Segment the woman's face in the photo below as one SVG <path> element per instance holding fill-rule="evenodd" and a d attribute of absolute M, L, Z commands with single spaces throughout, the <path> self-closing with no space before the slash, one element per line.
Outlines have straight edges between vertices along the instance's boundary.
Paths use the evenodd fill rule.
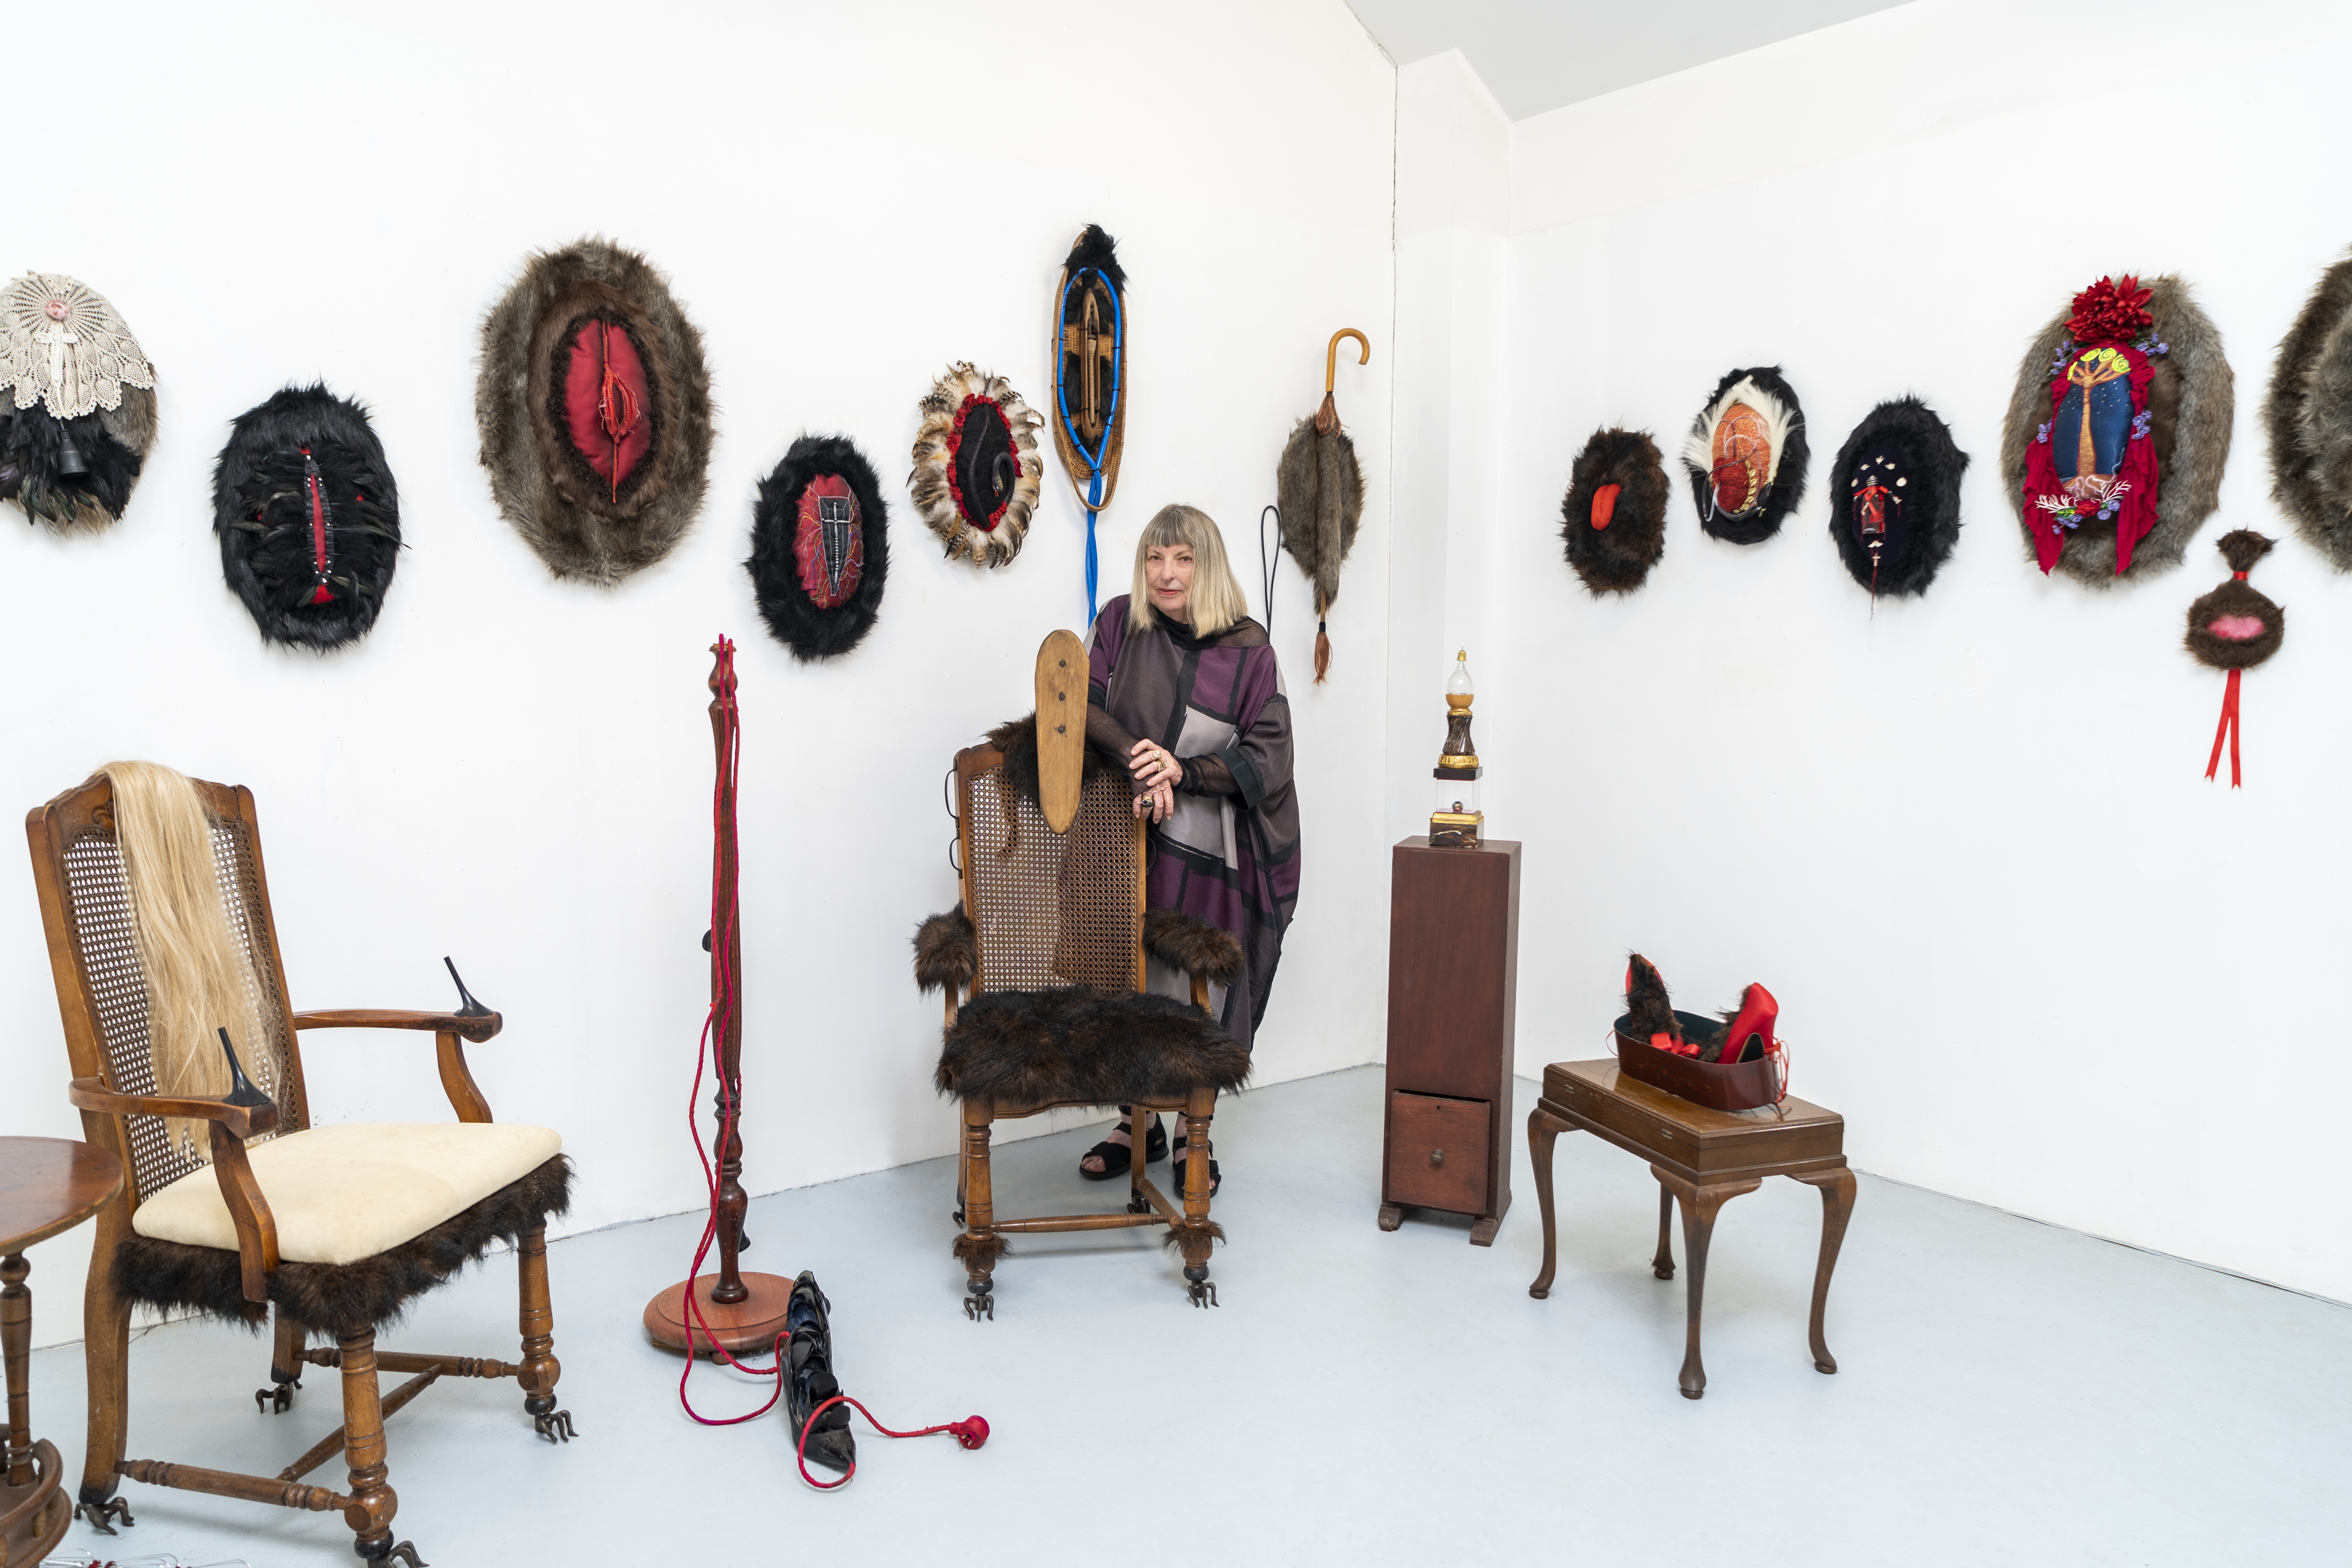
<path fill-rule="evenodd" d="M 1194 558 L 1189 545 L 1151 546 L 1147 554 L 1145 577 L 1153 607 L 1172 618 L 1189 621 L 1188 606 L 1194 569 Z"/>

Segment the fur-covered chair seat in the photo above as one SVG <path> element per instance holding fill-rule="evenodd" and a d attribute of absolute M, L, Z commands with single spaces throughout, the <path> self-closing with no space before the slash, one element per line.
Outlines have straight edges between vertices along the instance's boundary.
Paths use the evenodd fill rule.
<path fill-rule="evenodd" d="M 278 1144 L 331 1132 L 398 1131 L 382 1128 L 330 1128 L 253 1146 L 248 1155 L 287 1244 L 278 1268 L 268 1276 L 268 1297 L 294 1321 L 338 1334 L 372 1330 L 399 1317 L 412 1299 L 440 1285 L 501 1241 L 515 1246 L 524 1233 L 568 1212 L 572 1167 L 566 1156 L 555 1153 L 448 1216 L 425 1222 L 378 1252 L 346 1262 L 301 1261 L 298 1252 L 320 1249 L 311 1233 L 331 1231 L 331 1216 L 312 1212 L 295 1190 L 270 1180 L 268 1152 Z M 257 1329 L 268 1321 L 265 1305 L 245 1300 L 233 1232 L 224 1247 L 152 1233 L 203 1234 L 203 1197 L 226 1219 L 213 1170 L 206 1166 L 160 1192 L 133 1216 L 137 1231 L 119 1243 L 112 1264 L 113 1286 L 123 1297 L 161 1308 L 192 1308 L 206 1315 Z M 499 1124 L 499 1132 L 537 1133 L 544 1130 Z M 476 1130 L 461 1124 L 416 1130 L 443 1132 Z M 183 1187 L 189 1191 L 181 1204 L 169 1202 Z"/>
<path fill-rule="evenodd" d="M 1221 1094 L 1240 1088 L 1249 1075 L 1250 1055 L 1199 1007 L 1163 994 L 1064 988 L 983 992 L 962 1005 L 946 1033 L 934 1082 L 942 1094 L 961 1098 L 992 1095 L 1024 1103 L 1115 1104 L 1181 1099 L 1194 1086 L 1213 1086 Z M 1146 911 L 1145 950 L 1171 967 L 1223 984 L 1239 975 L 1242 954 L 1232 934 L 1195 916 L 1166 909 Z M 969 918 L 961 908 L 929 918 L 915 935 L 917 979 L 922 989 L 968 987 L 978 970 L 976 944 Z"/>
<path fill-rule="evenodd" d="M 1188 1003 L 1158 994 L 1070 989 L 983 993 L 963 1007 L 946 1035 L 934 1081 L 942 1094 L 966 1099 L 987 1095 L 1026 1104 L 1067 1103 L 1094 1105 L 1181 1100 L 1194 1086 L 1213 1086 L 1221 1094 L 1240 1088 L 1249 1076 L 1250 1056 L 1217 1024 Z"/>

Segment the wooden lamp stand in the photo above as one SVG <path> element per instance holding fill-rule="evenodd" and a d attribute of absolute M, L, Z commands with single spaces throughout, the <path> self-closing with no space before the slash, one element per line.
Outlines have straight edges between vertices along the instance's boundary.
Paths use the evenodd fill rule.
<path fill-rule="evenodd" d="M 672 1349 L 707 1352 L 716 1344 L 730 1352 L 769 1351 L 783 1329 L 794 1281 L 775 1275 L 741 1272 L 738 1257 L 750 1245 L 741 1228 L 749 1199 L 740 1182 L 743 1146 L 740 1135 L 740 952 L 736 825 L 738 714 L 732 643 L 723 637 L 710 649 L 716 657 L 709 685 L 713 696 L 709 707 L 718 762 L 718 800 L 714 904 L 720 925 L 705 942 L 712 950 L 711 981 L 719 1068 L 715 1110 L 719 1131 L 716 1222 L 719 1271 L 667 1287 L 648 1303 L 642 1319 L 653 1341 Z M 688 1324 L 686 1296 L 691 1288 L 698 1322 Z"/>

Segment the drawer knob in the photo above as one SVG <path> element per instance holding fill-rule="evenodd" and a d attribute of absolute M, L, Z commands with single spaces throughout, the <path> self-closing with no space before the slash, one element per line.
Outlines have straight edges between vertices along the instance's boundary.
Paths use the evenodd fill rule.
<path fill-rule="evenodd" d="M 1444 1152 L 1442 1148 L 1433 1150 L 1430 1156 L 1430 1163 L 1433 1166 L 1443 1166 Z"/>

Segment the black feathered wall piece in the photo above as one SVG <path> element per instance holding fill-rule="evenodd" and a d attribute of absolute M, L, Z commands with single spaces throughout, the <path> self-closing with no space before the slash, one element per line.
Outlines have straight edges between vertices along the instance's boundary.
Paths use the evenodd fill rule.
<path fill-rule="evenodd" d="M 2233 571 L 2231 578 L 2196 600 L 2189 611 L 2184 647 L 2201 663 L 2228 671 L 2224 700 L 2206 776 L 2209 781 L 2215 777 L 2225 739 L 2230 752 L 2233 789 L 2241 784 L 2239 737 L 2242 672 L 2271 658 L 2284 642 L 2284 609 L 2252 587 L 2247 580 L 2251 568 L 2273 547 L 2273 541 L 2249 530 L 2236 530 L 2224 534 L 2216 543 Z"/>
<path fill-rule="evenodd" d="M 1829 529 L 1849 574 L 1875 598 L 1881 595 L 1923 595 L 1956 543 L 1960 525 L 1960 480 L 1970 459 L 1958 448 L 1946 424 L 1918 398 L 1907 396 L 1877 405 L 1850 434 L 1837 454 L 1830 478 L 1832 510 Z"/>
<path fill-rule="evenodd" d="M 597 238 L 534 256 L 485 321 L 476 404 L 481 458 L 499 508 L 557 577 L 610 586 L 665 556 L 690 527 L 705 495 L 713 415 L 700 334 L 674 299 L 664 277 L 641 256 Z"/>
<path fill-rule="evenodd" d="M 1659 450 L 1649 433 L 1612 428 L 1595 431 L 1573 463 L 1570 486 L 1562 504 L 1562 535 L 1566 558 L 1591 594 L 1629 593 L 1641 586 L 1663 552 L 1664 521 L 1670 489 Z"/>
<path fill-rule="evenodd" d="M 373 626 L 395 572 L 401 542 L 396 488 L 383 449 L 362 406 L 320 385 L 285 388 L 236 419 L 214 472 L 214 520 L 226 578 L 269 642 L 324 651 L 358 640 Z"/>
<path fill-rule="evenodd" d="M 2180 564 L 2189 538 L 2214 509 L 2231 444 L 2234 409 L 2234 380 L 2218 331 L 2178 277 L 2105 276 L 2079 292 L 2037 335 L 2021 361 L 2004 423 L 2000 472 L 2029 553 L 2045 574 L 2056 570 L 2095 588 L 2158 574 Z"/>
<path fill-rule="evenodd" d="M 802 436 L 760 485 L 753 515 L 751 556 L 745 563 L 761 615 L 773 635 L 804 662 L 850 652 L 877 621 L 888 565 L 887 514 L 875 471 L 845 437 Z"/>
<path fill-rule="evenodd" d="M 2328 268 L 2280 346 L 2263 410 L 2273 477 L 2273 497 L 2291 517 L 2299 533 L 2339 571 L 2352 571 L 2352 258 Z"/>
<path fill-rule="evenodd" d="M 1796 394 L 1776 366 L 1734 370 L 1724 376 L 1694 423 L 1682 454 L 1703 530 L 1729 543 L 1752 544 L 1773 537 L 1784 518 L 1803 500 L 1809 455 L 1805 421 Z"/>
<path fill-rule="evenodd" d="M 35 521 L 60 533 L 95 531 L 116 521 L 124 510 L 156 435 L 155 373 L 124 322 L 105 298 L 69 276 L 29 273 L 0 289 L 0 390 L 13 390 L 13 396 L 0 403 L 0 500 L 13 500 Z"/>

